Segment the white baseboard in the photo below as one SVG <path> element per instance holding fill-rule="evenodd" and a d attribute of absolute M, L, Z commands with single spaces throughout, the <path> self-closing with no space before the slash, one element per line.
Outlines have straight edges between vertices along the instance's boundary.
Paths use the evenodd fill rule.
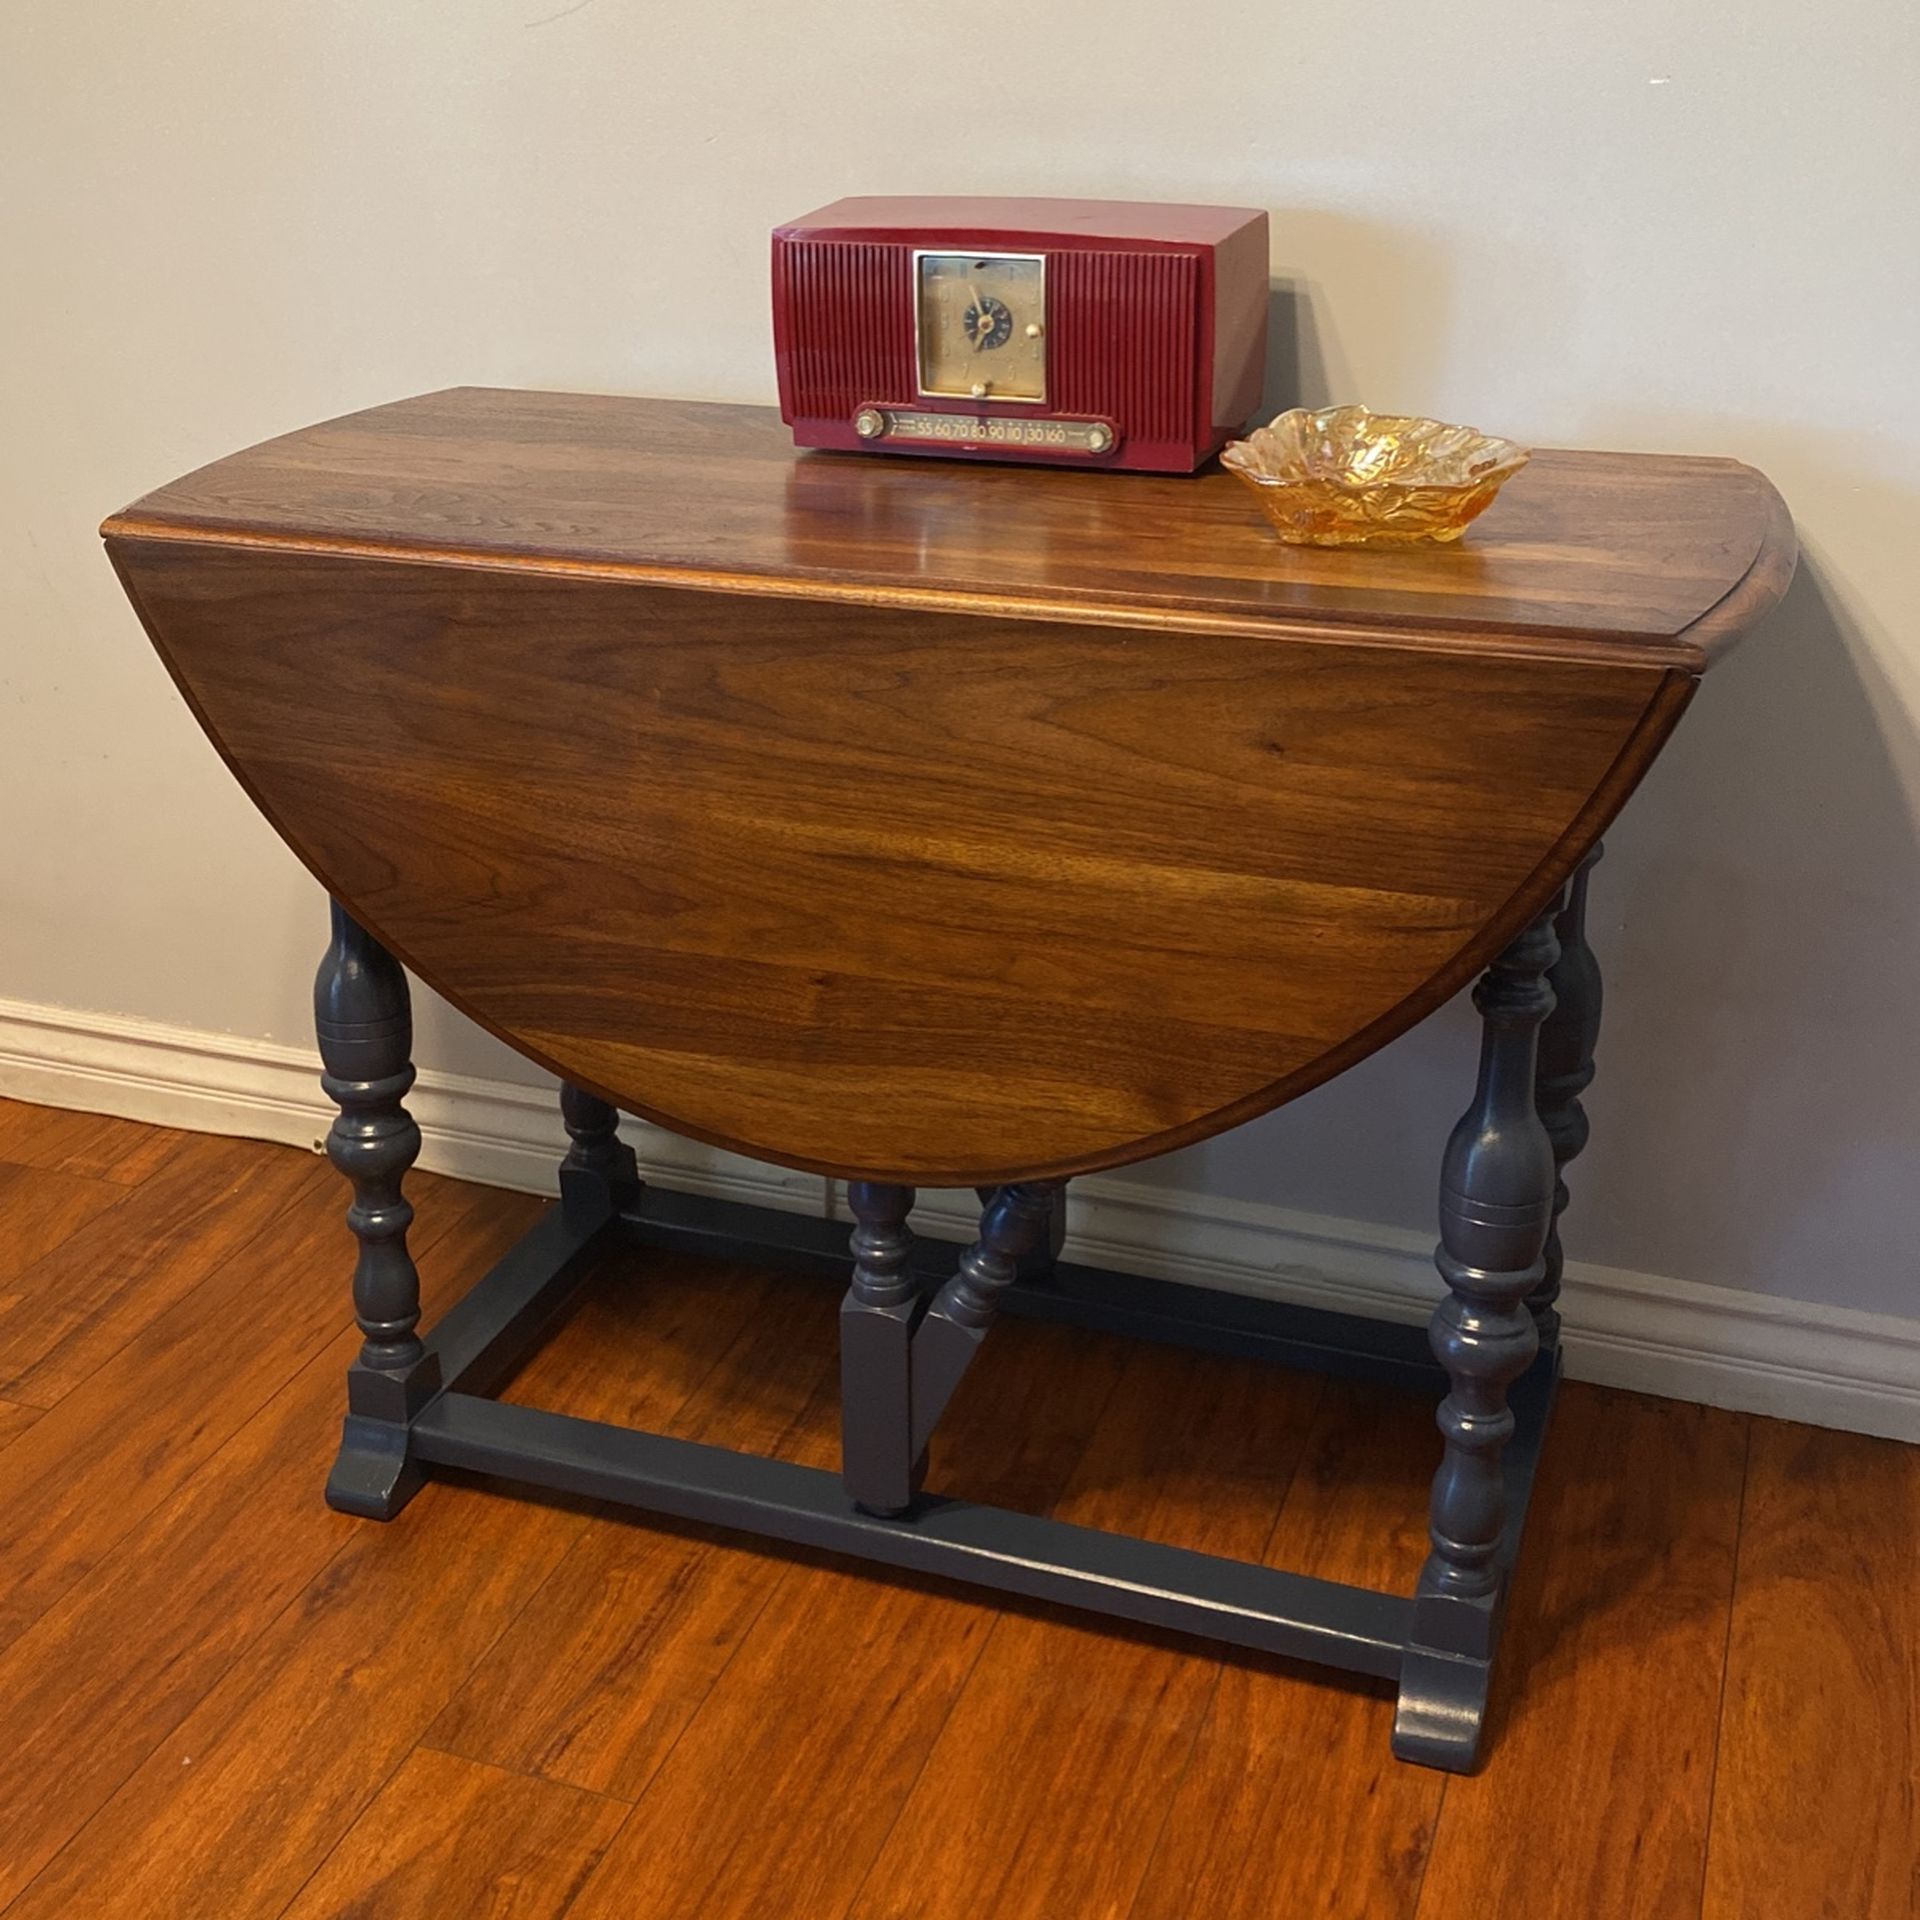
<path fill-rule="evenodd" d="M 1564 1304 L 1568 1374 L 1597 1383 L 1839 1428 L 1920 1442 L 1920 1322 L 1578 1263 L 1569 1268 Z M 1427 1234 L 1175 1191 L 1119 1175 L 1076 1180 L 1070 1210 L 1069 1257 L 1142 1274 L 1380 1317 L 1422 1320 L 1438 1292 Z M 330 1118 L 311 1050 L 127 1018 L 0 1000 L 0 1094 L 49 1105 L 317 1148 Z M 471 1181 L 549 1193 L 564 1140 L 551 1088 L 425 1072 L 408 1102 L 423 1133 L 422 1166 Z M 834 1207 L 832 1183 L 710 1149 L 640 1122 L 623 1127 L 649 1175 L 665 1185 L 809 1213 Z M 973 1222 L 959 1195 L 928 1195 L 914 1215 L 922 1232 L 965 1238 Z"/>

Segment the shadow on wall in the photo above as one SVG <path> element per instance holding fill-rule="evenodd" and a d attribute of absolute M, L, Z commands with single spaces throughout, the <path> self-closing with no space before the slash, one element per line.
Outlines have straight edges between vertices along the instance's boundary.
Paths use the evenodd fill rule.
<path fill-rule="evenodd" d="M 1920 1186 L 1920 1023 L 1905 1006 L 1905 987 L 1920 952 L 1920 733 L 1819 563 L 1807 555 L 1783 605 L 1708 677 L 1672 743 L 1616 824 L 1593 888 L 1591 923 L 1609 987 L 1589 1150 L 1573 1171 L 1568 1243 L 1573 1260 L 1908 1316 L 1920 1314 L 1911 1249 L 1914 1194 Z M 1470 1088 L 1478 1024 L 1464 994 L 1408 1035 L 1301 1101 L 1237 1132 L 1121 1174 L 1167 1189 L 1431 1231 L 1440 1147 Z M 1896 484 L 1859 485 L 1877 449 L 1824 444 L 1800 423 L 1662 413 L 1597 422 L 1586 443 L 1733 453 L 1765 468 L 1788 497 L 1875 517 L 1849 529 L 1852 553 L 1897 553 L 1919 503 Z M 1290 274 L 1272 282 L 1264 419 L 1292 405 L 1405 404 L 1400 394 L 1354 391 L 1350 359 L 1318 323 L 1315 283 Z M 1410 233 L 1341 226 L 1328 236 L 1346 263 L 1342 312 L 1363 327 L 1372 313 L 1442 312 L 1449 264 Z M 1396 368 L 1403 394 L 1422 394 L 1441 363 L 1409 365 L 1404 328 L 1388 352 L 1348 340 L 1361 362 Z M 1435 327 L 1414 350 L 1444 356 L 1446 329 Z"/>
<path fill-rule="evenodd" d="M 1318 408 L 1332 404 L 1332 393 L 1315 315 L 1313 289 L 1306 281 L 1273 281 L 1270 294 L 1267 351 L 1262 403 L 1255 418 L 1262 425 L 1279 413 L 1295 407 Z"/>
<path fill-rule="evenodd" d="M 1906 992 L 1920 941 L 1920 834 L 1886 727 L 1907 724 L 1863 637 L 1847 624 L 1816 563 L 1806 559 L 1782 607 L 1712 674 L 1617 830 L 1605 886 L 1596 888 L 1597 932 L 1610 972 L 1613 1014 L 1602 1087 L 1595 1087 L 1592 1168 L 1594 1258 L 1628 1267 L 1908 1315 L 1920 1310 L 1912 1275 L 1912 1220 L 1920 1151 L 1920 1030 Z"/>
<path fill-rule="evenodd" d="M 1431 406 L 1431 396 L 1443 386 L 1454 344 L 1451 335 L 1457 258 L 1431 234 L 1416 228 L 1361 221 L 1346 214 L 1287 207 L 1272 214 L 1275 237 L 1290 261 L 1338 262 L 1339 335 L 1324 329 L 1318 317 L 1335 309 L 1318 282 L 1290 267 L 1270 282 L 1268 348 L 1261 423 L 1284 409 L 1362 402 L 1377 410 L 1419 412 Z M 1354 365 L 1374 367 L 1377 377 L 1363 389 Z M 1552 277 L 1552 265 L 1535 262 L 1537 281 L 1543 288 Z M 1422 316 L 1422 325 L 1408 326 L 1408 315 Z"/>
<path fill-rule="evenodd" d="M 1573 1260 L 1908 1316 L 1920 1311 L 1913 1275 L 1912 1224 L 1920 1174 L 1920 1025 L 1906 1001 L 1914 955 L 1920 952 L 1920 834 L 1895 748 L 1915 751 L 1898 701 L 1812 561 L 1805 560 L 1782 606 L 1709 675 L 1669 747 L 1615 825 L 1592 891 L 1591 933 L 1607 976 L 1607 1019 L 1592 1093 L 1593 1145 L 1573 1169 L 1568 1241 Z M 1477 1026 L 1465 996 L 1341 1078 L 1259 1123 L 1124 1175 L 1181 1190 L 1421 1229 L 1431 1227 L 1440 1145 L 1469 1093 Z"/>

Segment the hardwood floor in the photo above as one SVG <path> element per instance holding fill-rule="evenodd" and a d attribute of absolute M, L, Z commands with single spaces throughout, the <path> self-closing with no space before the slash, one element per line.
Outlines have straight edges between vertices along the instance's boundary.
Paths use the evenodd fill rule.
<path fill-rule="evenodd" d="M 320 1502 L 352 1349 L 342 1191 L 309 1155 L 0 1102 L 0 1913 L 7 1920 L 416 1920 L 423 1915 L 817 1920 L 1253 1920 L 1253 1916 L 1898 1920 L 1920 1908 L 1920 1448 L 1573 1386 L 1550 1442 L 1515 1598 L 1491 1762 L 1476 1779 L 1448 1779 L 1391 1761 L 1385 1692 L 1147 1632 L 1111 1631 L 1039 1605 L 992 1606 L 959 1589 L 471 1482 L 433 1484 L 389 1527 L 343 1518 Z M 936 1441 L 936 1486 L 1356 1582 L 1410 1584 L 1421 1558 L 1432 1409 L 1397 1394 L 1016 1323 L 999 1328 Z M 640 1279 L 609 1273 L 510 1390 L 511 1397 L 824 1465 L 836 1457 L 835 1292 L 816 1283 L 663 1258 Z M 539 1201 L 418 1176 L 416 1246 L 434 1314 L 538 1213 Z"/>

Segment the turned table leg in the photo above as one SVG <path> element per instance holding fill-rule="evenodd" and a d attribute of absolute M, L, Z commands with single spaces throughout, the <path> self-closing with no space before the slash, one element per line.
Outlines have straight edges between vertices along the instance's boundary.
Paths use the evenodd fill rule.
<path fill-rule="evenodd" d="M 988 1190 L 979 1236 L 961 1257 L 957 1272 L 926 1308 L 912 1270 L 913 1239 L 906 1222 L 916 1196 L 912 1187 L 855 1180 L 848 1185 L 848 1201 L 857 1223 L 852 1235 L 853 1276 L 841 1310 L 842 1472 L 855 1505 L 880 1516 L 908 1511 L 923 1482 L 931 1433 L 983 1343 L 1002 1295 L 1036 1258 L 1049 1267 L 1057 1250 L 1063 1181 L 1020 1183 Z"/>
<path fill-rule="evenodd" d="M 1066 1209 L 1066 1182 L 1060 1182 L 1055 1189 L 1044 1233 L 1036 1237 L 1033 1246 L 1018 1259 L 1017 1272 L 1019 1280 L 1040 1279 L 1051 1273 L 1059 1261 L 1064 1248 L 1067 1222 Z M 975 1192 L 983 1207 L 993 1203 L 997 1189 L 988 1186 L 975 1188 Z"/>
<path fill-rule="evenodd" d="M 1540 1032 L 1536 1087 L 1537 1105 L 1552 1147 L 1555 1169 L 1553 1211 L 1544 1256 L 1544 1276 L 1527 1300 L 1544 1347 L 1556 1344 L 1561 1326 L 1557 1306 L 1565 1266 L 1559 1224 L 1570 1198 L 1564 1176 L 1566 1167 L 1587 1145 L 1590 1125 L 1580 1098 L 1594 1078 L 1594 1057 L 1602 1018 L 1602 979 L 1598 961 L 1585 935 L 1589 875 L 1604 851 L 1597 843 L 1577 870 L 1555 925 L 1560 952 L 1547 977 L 1556 1001 Z"/>
<path fill-rule="evenodd" d="M 1501 1453 L 1515 1426 L 1506 1394 L 1539 1350 L 1539 1335 L 1527 1302 L 1543 1280 L 1556 1174 L 1553 1144 L 1536 1108 L 1535 1085 L 1539 1031 L 1554 1002 L 1548 975 L 1558 956 L 1554 904 L 1495 960 L 1474 991 L 1484 1024 L 1476 1096 L 1450 1137 L 1442 1165 L 1438 1265 L 1449 1291 L 1433 1317 L 1430 1343 L 1450 1382 L 1438 1418 L 1446 1446 L 1429 1501 L 1431 1553 L 1418 1583 L 1398 1705 L 1393 1746 L 1401 1757 L 1456 1770 L 1470 1768 L 1477 1759 L 1505 1570 L 1501 1552 L 1508 1513 Z"/>
<path fill-rule="evenodd" d="M 857 1223 L 852 1233 L 853 1275 L 840 1315 L 843 1474 L 850 1496 L 862 1508 L 881 1515 L 904 1512 L 917 1492 L 925 1461 L 912 1445 L 910 1402 L 910 1348 L 920 1293 L 912 1272 L 913 1237 L 906 1223 L 916 1195 L 910 1186 L 852 1180 L 846 1193 Z"/>
<path fill-rule="evenodd" d="M 364 1345 L 348 1373 L 348 1409 L 342 1445 L 327 1485 L 327 1501 L 338 1509 L 374 1518 L 391 1518 L 419 1487 L 422 1475 L 407 1455 L 407 1423 L 440 1387 L 438 1365 L 424 1350 L 416 1331 L 420 1310 L 418 1275 L 406 1243 L 414 1211 L 402 1192 L 403 1177 L 420 1152 L 420 1133 L 402 1102 L 412 1083 L 410 994 L 400 963 L 339 905 L 333 903 L 332 940 L 315 978 L 315 1017 L 325 1091 L 340 1109 L 327 1138 L 327 1156 L 354 1188 L 347 1219 L 358 1244 L 352 1298 Z"/>
<path fill-rule="evenodd" d="M 934 1427 L 979 1350 L 998 1311 L 1000 1298 L 1019 1275 L 1021 1261 L 1043 1246 L 1065 1182 L 1052 1179 L 1001 1186 L 983 1211 L 979 1236 L 961 1257 L 957 1271 L 931 1302 L 913 1342 L 911 1369 L 911 1398 L 915 1455 L 928 1444 Z"/>
<path fill-rule="evenodd" d="M 619 1113 L 610 1103 L 571 1083 L 562 1083 L 560 1106 L 570 1145 L 560 1168 L 561 1204 L 571 1213 L 603 1214 L 633 1200 L 641 1185 L 634 1153 L 618 1136 Z"/>

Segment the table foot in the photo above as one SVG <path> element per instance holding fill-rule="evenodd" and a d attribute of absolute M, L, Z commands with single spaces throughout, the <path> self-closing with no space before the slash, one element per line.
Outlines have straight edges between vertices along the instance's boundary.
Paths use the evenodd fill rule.
<path fill-rule="evenodd" d="M 1391 1751 L 1401 1760 L 1453 1772 L 1472 1772 L 1480 1760 L 1487 1710 L 1492 1667 L 1490 1660 L 1449 1655 L 1420 1647 L 1410 1647 L 1403 1653 Z"/>
<path fill-rule="evenodd" d="M 424 1483 L 424 1473 L 411 1456 L 408 1426 L 348 1415 L 344 1423 L 342 1443 L 326 1483 L 325 1498 L 330 1508 L 360 1517 L 384 1521 L 394 1518 Z"/>

